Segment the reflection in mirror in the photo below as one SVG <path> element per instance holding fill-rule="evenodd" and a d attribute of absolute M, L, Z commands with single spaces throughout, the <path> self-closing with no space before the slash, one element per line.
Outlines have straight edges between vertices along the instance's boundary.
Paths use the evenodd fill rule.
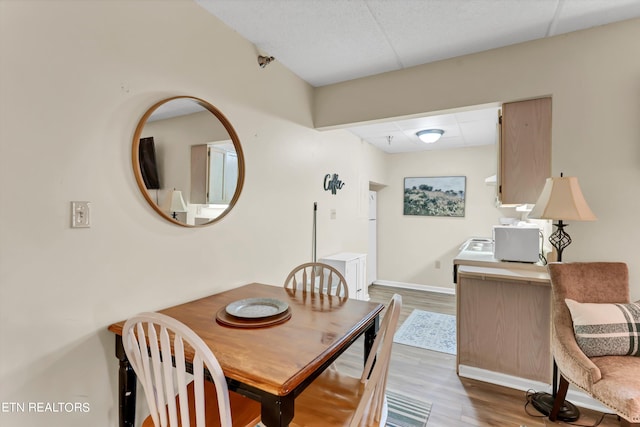
<path fill-rule="evenodd" d="M 132 152 L 133 166 L 137 182 L 145 198 L 158 213 L 167 220 L 183 226 L 194 226 L 210 224 L 220 219 L 230 211 L 237 200 L 241 191 L 244 178 L 244 159 L 237 134 L 224 115 L 209 103 L 194 97 L 179 96 L 160 101 L 149 109 L 141 119 L 134 135 Z"/>

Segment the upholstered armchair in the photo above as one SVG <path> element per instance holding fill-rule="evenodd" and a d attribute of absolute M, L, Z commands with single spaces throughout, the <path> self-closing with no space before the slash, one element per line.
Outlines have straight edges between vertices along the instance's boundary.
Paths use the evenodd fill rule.
<path fill-rule="evenodd" d="M 640 304 L 630 303 L 627 265 L 623 263 L 603 262 L 583 263 L 550 263 L 548 267 L 551 279 L 553 304 L 552 313 L 552 352 L 560 373 L 560 382 L 554 406 L 548 419 L 554 421 L 566 396 L 570 382 L 613 410 L 620 418 L 621 426 L 640 426 L 640 351 L 639 346 Z M 618 323 L 617 316 L 624 319 Z"/>

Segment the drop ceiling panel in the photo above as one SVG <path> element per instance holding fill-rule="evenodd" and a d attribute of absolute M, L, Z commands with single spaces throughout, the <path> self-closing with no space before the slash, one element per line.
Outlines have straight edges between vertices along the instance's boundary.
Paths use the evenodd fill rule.
<path fill-rule="evenodd" d="M 362 125 L 348 128 L 348 130 L 365 141 L 388 153 L 401 153 L 431 150 L 436 150 L 495 144 L 497 140 L 498 106 L 480 106 L 471 110 L 438 115 Z M 420 130 L 434 128 L 444 130 L 444 134 L 438 142 L 431 144 L 424 144 L 415 134 Z M 387 140 L 390 135 L 391 141 Z"/>
<path fill-rule="evenodd" d="M 450 58 L 615 22 L 640 17 L 640 0 L 193 0 L 254 44 L 262 54 L 274 56 L 276 60 L 313 86 L 321 86 Z M 388 153 L 470 146 L 495 142 L 497 107 L 490 111 L 483 108 L 478 113 L 432 116 L 424 119 L 356 126 L 349 130 Z M 425 145 L 414 136 L 416 129 L 439 127 L 445 130 L 444 136 L 435 144 Z"/>
<path fill-rule="evenodd" d="M 408 67 L 529 40 L 544 37 L 549 21 L 554 15 L 556 1 L 525 2 L 503 1 L 448 2 L 440 1 L 402 1 L 403 8 L 397 8 L 397 2 L 375 0 L 367 2 L 389 39 L 404 67 Z"/>
<path fill-rule="evenodd" d="M 273 56 L 285 66 L 314 86 L 320 86 L 522 42 L 622 20 L 640 17 L 640 1 L 635 0 L 329 0 L 193 0 L 254 44 L 264 53 Z"/>
<path fill-rule="evenodd" d="M 551 36 L 571 32 L 592 27 L 625 20 L 640 17 L 640 1 L 636 0 L 565 0 L 559 2 L 558 10 L 558 18 L 554 30 L 548 35 Z"/>
<path fill-rule="evenodd" d="M 376 23 L 365 1 L 339 1 L 313 0 L 298 1 L 230 0 L 198 0 L 200 4 L 257 46 L 264 53 L 275 56 L 278 61 L 307 81 L 337 81 L 358 78 L 363 72 L 376 73 L 399 69 L 392 47 L 388 43 L 381 29 Z"/>

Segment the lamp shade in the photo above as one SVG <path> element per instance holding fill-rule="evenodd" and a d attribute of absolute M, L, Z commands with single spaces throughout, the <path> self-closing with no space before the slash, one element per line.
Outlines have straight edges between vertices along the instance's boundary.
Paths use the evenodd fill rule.
<path fill-rule="evenodd" d="M 528 216 L 529 218 L 558 220 L 569 221 L 592 221 L 597 219 L 587 204 L 579 185 L 577 177 L 564 177 L 555 177 L 547 178 L 543 189 L 534 207 Z"/>
<path fill-rule="evenodd" d="M 170 191 L 163 205 L 164 210 L 172 212 L 186 212 L 187 208 L 181 193 L 181 191 L 175 189 Z"/>

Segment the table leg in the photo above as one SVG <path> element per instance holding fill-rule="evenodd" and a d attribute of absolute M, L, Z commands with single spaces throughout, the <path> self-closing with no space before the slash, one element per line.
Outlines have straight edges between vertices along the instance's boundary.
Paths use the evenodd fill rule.
<path fill-rule="evenodd" d="M 288 427 L 294 415 L 294 400 L 293 393 L 286 396 L 276 396 L 270 395 L 262 396 L 261 401 L 261 422 L 267 427 Z"/>
<path fill-rule="evenodd" d="M 372 347 L 376 336 L 379 329 L 379 316 L 376 317 L 373 323 L 365 330 L 364 351 L 364 361 L 365 365 L 367 360 Z"/>
<path fill-rule="evenodd" d="M 133 427 L 135 420 L 135 413 L 137 378 L 135 372 L 129 362 L 123 347 L 122 338 L 120 335 L 116 335 L 115 350 L 116 356 L 119 360 L 119 427 Z"/>

